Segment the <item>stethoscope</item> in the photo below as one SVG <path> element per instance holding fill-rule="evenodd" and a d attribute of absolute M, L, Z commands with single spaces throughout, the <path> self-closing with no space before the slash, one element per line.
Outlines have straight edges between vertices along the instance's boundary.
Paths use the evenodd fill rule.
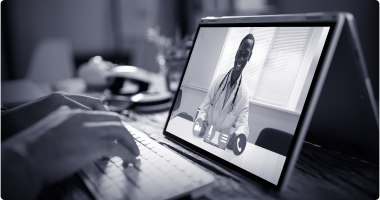
<path fill-rule="evenodd" d="M 226 79 L 230 74 L 232 70 L 232 68 L 226 75 L 223 79 L 219 86 L 210 103 L 212 107 L 213 106 L 215 105 L 215 104 L 218 100 L 220 96 L 223 92 L 225 90 L 226 86 L 228 83 L 227 79 Z M 236 99 L 237 94 L 239 90 L 241 83 L 241 79 L 243 78 L 240 78 L 239 84 L 234 96 L 230 109 L 230 113 L 233 110 L 235 101 Z M 221 87 L 224 81 L 225 81 L 225 83 L 222 90 L 219 94 L 216 100 L 215 99 L 215 95 L 217 94 Z"/>

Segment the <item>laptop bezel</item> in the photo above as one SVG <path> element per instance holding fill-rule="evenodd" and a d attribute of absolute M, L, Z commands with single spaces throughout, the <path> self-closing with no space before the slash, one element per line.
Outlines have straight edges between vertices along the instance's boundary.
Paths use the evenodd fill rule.
<path fill-rule="evenodd" d="M 305 103 L 304 108 L 301 113 L 293 139 L 289 149 L 287 157 L 277 185 L 275 185 L 221 158 L 216 156 L 209 152 L 196 146 L 189 142 L 171 133 L 166 131 L 170 117 L 173 111 L 174 103 L 169 112 L 169 115 L 164 128 L 164 135 L 169 139 L 173 140 L 182 146 L 215 163 L 229 170 L 238 176 L 245 179 L 261 185 L 266 188 L 278 191 L 284 189 L 289 179 L 299 154 L 306 133 L 309 125 L 329 67 L 345 18 L 343 13 L 335 12 L 333 13 L 318 13 L 298 14 L 282 15 L 241 17 L 203 18 L 199 23 L 194 40 L 194 43 L 190 51 L 189 55 L 192 55 L 194 45 L 201 27 L 234 27 L 279 26 L 323 26 L 330 25 L 330 30 L 327 38 L 308 94 Z M 190 56 L 189 56 L 180 81 L 179 88 L 181 87 L 185 73 L 188 67 Z M 177 101 L 178 91 L 175 94 L 173 102 Z"/>
<path fill-rule="evenodd" d="M 379 148 L 379 113 L 368 72 L 365 60 L 365 55 L 362 50 L 354 17 L 351 13 L 345 13 L 345 19 L 341 34 L 337 46 L 337 50 L 332 61 L 332 66 L 326 79 L 325 86 L 321 92 L 320 99 L 308 130 L 306 141 L 331 150 L 335 151 L 378 165 L 379 159 L 379 152 L 374 150 Z M 361 126 L 359 131 L 356 126 Z M 341 126 L 342 122 L 345 126 Z"/>

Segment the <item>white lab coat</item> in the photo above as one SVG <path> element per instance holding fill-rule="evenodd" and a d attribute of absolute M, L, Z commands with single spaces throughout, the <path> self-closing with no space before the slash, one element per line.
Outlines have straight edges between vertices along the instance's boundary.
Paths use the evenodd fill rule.
<path fill-rule="evenodd" d="M 205 98 L 202 104 L 200 105 L 197 119 L 200 118 L 203 120 L 207 119 L 210 126 L 213 124 L 216 131 L 220 131 L 226 128 L 231 128 L 234 123 L 236 128 L 235 132 L 237 135 L 241 134 L 245 134 L 248 139 L 249 131 L 248 120 L 249 106 L 249 92 L 248 88 L 244 82 L 244 78 L 242 79 L 240 88 L 236 97 L 235 103 L 232 112 L 230 112 L 230 108 L 236 91 L 238 87 L 239 79 L 243 77 L 241 75 L 236 83 L 236 84 L 223 109 L 223 105 L 227 89 L 222 92 L 223 84 L 219 90 L 218 89 L 219 86 L 226 74 L 221 74 L 223 75 L 218 76 L 211 85 Z M 210 103 L 215 95 L 215 101 L 219 95 L 220 92 L 221 94 L 217 102 L 212 107 Z"/>

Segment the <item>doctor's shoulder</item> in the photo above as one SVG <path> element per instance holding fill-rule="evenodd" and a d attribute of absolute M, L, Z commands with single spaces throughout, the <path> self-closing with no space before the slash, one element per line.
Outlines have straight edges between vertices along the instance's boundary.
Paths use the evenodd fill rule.
<path fill-rule="evenodd" d="M 220 84 L 223 80 L 223 79 L 227 78 L 226 75 L 228 74 L 224 73 L 219 75 L 218 75 L 216 79 L 215 78 L 216 83 Z"/>
<path fill-rule="evenodd" d="M 242 82 L 242 86 L 240 90 L 242 91 L 239 91 L 239 94 L 242 96 L 244 96 L 248 98 L 250 96 L 250 92 L 252 91 L 250 91 L 248 86 L 245 81 Z"/>

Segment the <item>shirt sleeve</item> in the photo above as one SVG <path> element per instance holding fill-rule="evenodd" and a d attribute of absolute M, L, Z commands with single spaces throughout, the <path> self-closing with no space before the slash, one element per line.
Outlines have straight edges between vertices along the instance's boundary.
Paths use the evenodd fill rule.
<path fill-rule="evenodd" d="M 236 128 L 237 128 L 235 132 L 237 135 L 241 134 L 245 134 L 248 139 L 249 129 L 248 123 L 249 105 L 249 100 L 248 95 L 245 95 L 244 105 L 242 109 L 239 113 L 237 119 L 235 123 Z"/>
<path fill-rule="evenodd" d="M 206 120 L 208 116 L 208 112 L 209 108 L 211 105 L 211 101 L 215 92 L 216 88 L 215 88 L 217 84 L 220 80 L 220 76 L 212 82 L 210 87 L 208 91 L 204 100 L 201 105 L 200 105 L 198 110 L 199 110 L 198 114 L 197 119 L 200 118 L 204 121 Z"/>

